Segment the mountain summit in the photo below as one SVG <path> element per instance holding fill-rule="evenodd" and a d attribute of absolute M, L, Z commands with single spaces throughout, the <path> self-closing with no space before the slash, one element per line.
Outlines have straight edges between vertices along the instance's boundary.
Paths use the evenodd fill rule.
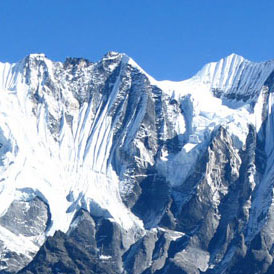
<path fill-rule="evenodd" d="M 127 55 L 109 51 L 98 63 L 81 58 L 67 58 L 64 63 L 51 61 L 43 54 L 31 54 L 16 64 L 0 63 L 0 268 L 3 273 L 186 273 L 270 273 L 274 272 L 273 253 L 274 240 L 273 230 L 274 126 L 273 114 L 274 61 L 254 63 L 234 54 L 218 61 L 206 65 L 190 79 L 181 82 L 157 81 L 147 74 Z"/>

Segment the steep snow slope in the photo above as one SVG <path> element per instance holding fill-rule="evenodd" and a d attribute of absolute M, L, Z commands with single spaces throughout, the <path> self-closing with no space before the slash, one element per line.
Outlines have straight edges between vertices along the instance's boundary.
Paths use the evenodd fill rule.
<path fill-rule="evenodd" d="M 229 156 L 220 156 L 220 163 L 225 158 L 230 163 L 231 178 L 239 178 L 244 161 L 242 155 L 247 148 L 247 140 L 253 127 L 262 145 L 261 149 L 266 153 L 266 168 L 262 173 L 250 172 L 249 183 L 255 194 L 246 201 L 245 210 L 252 213 L 245 225 L 247 241 L 251 241 L 261 228 L 265 219 L 260 223 L 257 218 L 270 207 L 272 195 L 265 199 L 272 184 L 273 145 L 272 94 L 272 73 L 274 69 L 274 62 L 254 63 L 234 54 L 214 63 L 208 64 L 192 78 L 181 82 L 157 81 L 143 71 L 134 61 L 124 54 L 109 52 L 100 62 L 92 63 L 84 59 L 70 58 L 64 63 L 50 61 L 42 54 L 33 54 L 16 64 L 0 64 L 0 201 L 0 217 L 5 220 L 16 203 L 28 203 L 37 197 L 49 208 L 43 211 L 43 226 L 35 235 L 10 231 L 10 227 L 4 220 L 0 231 L 0 240 L 3 248 L 2 259 L 8 263 L 1 268 L 9 268 L 8 251 L 25 256 L 25 265 L 48 237 L 58 230 L 67 233 L 76 214 L 82 207 L 96 217 L 103 217 L 120 226 L 127 239 L 126 250 L 151 229 L 160 225 L 171 204 L 171 198 L 179 209 L 190 203 L 199 182 L 191 179 L 204 155 L 212 146 Z M 222 218 L 220 206 L 224 197 L 230 193 L 230 186 L 223 184 L 222 179 L 215 180 L 214 169 L 208 163 L 208 189 L 217 224 Z M 214 267 L 217 262 L 207 250 L 199 249 L 201 259 L 199 269 L 203 271 Z M 158 193 L 164 197 L 146 209 L 147 198 Z M 190 264 L 194 246 L 190 246 L 184 251 L 185 265 Z M 222 259 L 225 266 L 234 253 L 232 248 Z M 184 234 L 187 230 L 183 225 L 172 228 Z M 213 148 L 208 157 L 213 164 L 216 152 Z M 18 244 L 14 247 L 10 241 L 12 236 Z M 223 176 L 221 169 L 216 176 Z M 174 256 L 175 262 L 182 255 Z M 149 189 L 155 189 L 152 194 Z M 219 131 L 221 127 L 225 132 Z"/>
<path fill-rule="evenodd" d="M 107 163 L 112 143 L 112 131 L 111 118 L 107 116 L 107 112 L 112 106 L 119 84 L 119 76 L 113 87 L 107 102 L 99 99 L 95 102 L 96 106 L 83 101 L 80 107 L 79 102 L 75 99 L 71 91 L 76 86 L 62 86 L 70 83 L 55 78 L 54 74 L 59 67 L 63 68 L 63 64 L 54 64 L 42 55 L 31 55 L 20 63 L 13 65 L 1 64 L 1 98 L 0 107 L 1 117 L 0 121 L 1 135 L 1 191 L 0 198 L 2 202 L 0 208 L 1 215 L 5 214 L 13 200 L 29 200 L 37 195 L 50 206 L 51 222 L 46 235 L 52 235 L 56 230 L 67 231 L 75 211 L 81 207 L 92 209 L 93 214 L 102 215 L 113 218 L 126 229 L 142 227 L 141 223 L 123 204 L 120 197 L 118 185 L 118 178 L 111 166 Z M 82 91 L 85 87 L 86 82 L 90 81 L 87 69 L 80 87 Z M 9 239 L 4 237 L 2 241 L 9 246 Z M 92 112 L 93 107 L 100 109 L 97 113 Z M 115 63 L 109 68 L 110 72 L 115 69 Z M 62 75 L 62 77 L 70 77 L 70 75 Z M 28 252 L 33 252 L 30 246 Z M 25 238 L 21 245 L 25 245 Z M 23 247 L 22 254 L 26 253 Z M 54 90 L 49 89 L 54 86 Z M 92 64 L 89 69 L 92 70 Z M 119 55 L 120 59 L 124 58 Z"/>

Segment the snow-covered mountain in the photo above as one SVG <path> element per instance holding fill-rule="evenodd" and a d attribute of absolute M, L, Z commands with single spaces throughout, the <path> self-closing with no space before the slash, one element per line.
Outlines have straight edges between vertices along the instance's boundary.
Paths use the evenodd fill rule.
<path fill-rule="evenodd" d="M 42 54 L 32 54 L 16 64 L 0 64 L 0 272 L 9 273 L 45 273 L 272 273 L 274 269 L 274 229 L 273 193 L 274 173 L 274 122 L 272 111 L 274 103 L 274 61 L 255 63 L 233 54 L 217 62 L 206 65 L 192 78 L 181 82 L 157 81 L 147 74 L 128 55 L 111 52 L 95 63 L 79 58 L 69 58 L 63 63 L 51 61 Z"/>

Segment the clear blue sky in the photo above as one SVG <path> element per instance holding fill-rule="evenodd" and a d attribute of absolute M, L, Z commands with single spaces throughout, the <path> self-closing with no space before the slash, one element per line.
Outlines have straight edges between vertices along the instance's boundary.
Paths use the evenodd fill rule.
<path fill-rule="evenodd" d="M 30 53 L 44 53 L 53 60 L 63 61 L 67 56 L 78 57 L 84 57 L 96 62 L 107 52 L 111 50 L 127 53 L 149 73 L 157 79 L 182 80 L 193 75 L 206 63 L 217 60 L 234 52 L 254 61 L 262 61 L 274 58 L 274 1 L 270 0 L 148 0 L 0 0 L 0 61 L 16 62 Z"/>

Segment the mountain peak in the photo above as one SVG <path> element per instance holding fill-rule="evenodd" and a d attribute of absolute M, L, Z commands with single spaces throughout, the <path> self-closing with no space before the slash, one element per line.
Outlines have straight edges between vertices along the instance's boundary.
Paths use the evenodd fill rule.
<path fill-rule="evenodd" d="M 103 59 L 115 59 L 120 58 L 126 55 L 125 53 L 121 53 L 114 51 L 110 51 L 106 53 L 103 57 Z"/>
<path fill-rule="evenodd" d="M 26 59 L 30 59 L 43 60 L 47 57 L 46 56 L 44 53 L 32 53 L 28 55 L 24 58 Z"/>
<path fill-rule="evenodd" d="M 231 54 L 224 58 L 225 59 L 231 59 L 242 60 L 246 60 L 244 57 L 235 53 L 231 53 Z"/>
<path fill-rule="evenodd" d="M 239 55 L 233 53 L 228 56 L 219 60 L 219 61 L 210 63 L 204 66 L 194 77 L 194 79 L 198 79 L 200 81 L 204 84 L 209 85 L 212 90 L 218 92 L 218 97 L 226 93 L 229 98 L 240 98 L 245 101 L 249 98 L 255 98 L 259 91 L 259 87 L 261 87 L 274 68 L 274 62 L 262 62 L 260 63 L 252 62 Z"/>

